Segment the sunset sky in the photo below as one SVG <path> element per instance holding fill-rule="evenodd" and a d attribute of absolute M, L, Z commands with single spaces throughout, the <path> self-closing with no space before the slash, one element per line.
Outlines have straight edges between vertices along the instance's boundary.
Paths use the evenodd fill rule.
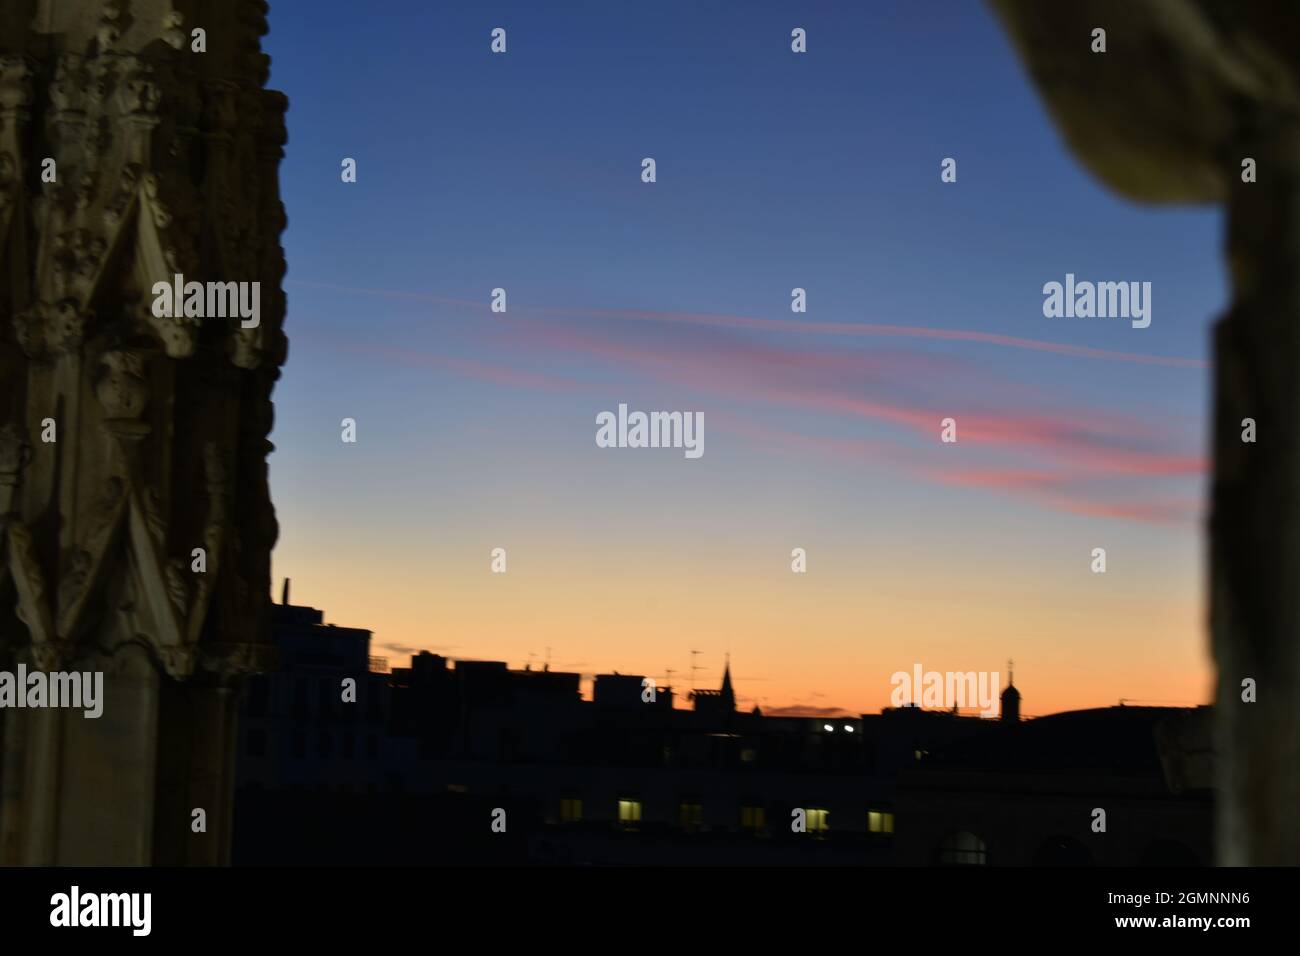
<path fill-rule="evenodd" d="M 1203 584 L 1210 325 L 1226 301 L 1217 210 L 1139 207 L 1109 194 L 1070 157 L 988 9 L 978 2 L 549 4 L 385 2 L 357 18 L 352 2 L 277 3 L 267 43 L 274 86 L 289 95 L 289 144 L 280 177 L 287 213 L 290 358 L 278 387 L 271 478 L 281 529 L 273 571 L 293 579 L 293 602 L 323 608 L 327 621 L 374 630 L 373 651 L 401 664 L 416 650 L 540 665 L 549 650 L 553 669 L 654 674 L 688 690 L 694 648 L 700 686 L 716 686 L 727 651 L 741 705 L 872 712 L 888 704 L 895 670 L 1015 670 L 1027 715 L 1130 701 L 1193 704 L 1210 699 Z M 1135 330 L 1126 319 L 1044 318 L 1042 286 L 1070 273 L 1082 280 L 1151 282 L 1152 325 Z M 596 447 L 596 415 L 623 403 L 635 410 L 703 411 L 705 453 Z M 790 52 L 791 28 L 807 29 L 808 54 Z M 508 53 L 490 53 L 489 31 L 507 29 Z M 808 313 L 791 313 L 791 288 L 807 289 Z M 492 288 L 507 289 L 508 313 L 489 311 Z M 807 549 L 808 573 L 790 572 L 793 547 Z M 641 158 L 656 158 L 658 182 L 641 183 Z M 944 157 L 958 160 L 957 183 L 939 182 Z M 508 573 L 490 573 L 494 547 L 507 549 Z M 939 442 L 944 417 L 957 420 L 958 443 Z M 1107 549 L 1107 574 L 1091 573 L 1092 548 Z M 342 158 L 357 159 L 358 183 L 341 182 Z M 340 441 L 342 418 L 357 420 L 357 444 Z"/>

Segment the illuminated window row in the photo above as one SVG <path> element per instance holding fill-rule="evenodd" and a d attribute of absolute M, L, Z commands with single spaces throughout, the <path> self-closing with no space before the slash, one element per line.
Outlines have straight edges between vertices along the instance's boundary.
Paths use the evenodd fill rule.
<path fill-rule="evenodd" d="M 643 805 L 639 799 L 625 797 L 617 800 L 617 821 L 625 827 L 634 827 L 642 821 Z M 678 824 L 685 829 L 698 829 L 704 825 L 703 804 L 694 800 L 679 803 Z M 740 807 L 740 827 L 745 830 L 760 831 L 767 827 L 766 810 L 763 806 L 747 804 Z M 881 810 L 869 810 L 867 814 L 868 832 L 876 834 L 894 834 L 894 813 Z M 583 819 L 583 801 L 575 796 L 560 799 L 559 818 L 562 824 L 580 823 Z M 820 833 L 829 832 L 829 809 L 813 807 L 806 809 L 806 824 L 808 832 Z"/>

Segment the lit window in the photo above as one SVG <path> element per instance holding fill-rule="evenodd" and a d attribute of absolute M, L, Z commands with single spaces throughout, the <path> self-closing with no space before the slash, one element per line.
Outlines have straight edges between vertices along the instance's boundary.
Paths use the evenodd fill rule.
<path fill-rule="evenodd" d="M 868 826 L 869 832 L 874 833 L 892 834 L 894 831 L 894 814 L 891 812 L 877 811 L 868 811 Z"/>
<path fill-rule="evenodd" d="M 679 823 L 684 829 L 693 830 L 700 828 L 703 824 L 703 809 L 702 804 L 695 802 L 684 802 L 679 805 Z"/>
<path fill-rule="evenodd" d="M 821 833 L 829 830 L 829 811 L 823 808 L 810 808 L 806 810 L 807 824 L 807 830 L 811 833 Z"/>
<path fill-rule="evenodd" d="M 581 798 L 562 798 L 560 801 L 560 821 L 563 823 L 576 823 L 581 822 L 583 806 Z"/>
<path fill-rule="evenodd" d="M 642 805 L 639 800 L 629 799 L 618 799 L 618 819 L 620 824 L 629 826 L 640 822 L 642 817 Z"/>
<path fill-rule="evenodd" d="M 746 805 L 741 807 L 740 817 L 741 827 L 747 830 L 761 830 L 765 828 L 765 808 L 761 806 Z"/>
<path fill-rule="evenodd" d="M 939 847 L 938 860 L 939 864 L 956 865 L 985 865 L 987 861 L 987 850 L 984 841 L 970 832 L 962 831 L 950 835 L 944 838 Z"/>

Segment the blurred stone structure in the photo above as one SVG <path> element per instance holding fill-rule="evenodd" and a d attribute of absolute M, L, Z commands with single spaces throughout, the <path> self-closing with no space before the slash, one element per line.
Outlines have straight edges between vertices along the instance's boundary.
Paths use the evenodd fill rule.
<path fill-rule="evenodd" d="M 269 665 L 269 561 L 278 530 L 266 483 L 273 387 L 285 358 L 282 231 L 286 223 L 276 181 L 285 141 L 285 97 L 265 89 L 270 59 L 259 51 L 268 9 L 264 0 L 5 0 L 0 5 L 0 670 L 104 671 L 104 716 L 91 720 L 75 709 L 0 709 L 0 865 L 219 864 L 229 859 L 236 712 L 240 676 Z M 158 318 L 153 287 L 181 275 L 185 281 L 260 283 L 260 323 L 202 315 Z M 199 808 L 207 819 L 203 833 L 192 825 Z"/>
<path fill-rule="evenodd" d="M 1228 213 L 1227 255 L 1235 300 L 1215 328 L 1214 472 L 1210 532 L 1209 596 L 1213 652 L 1218 668 L 1213 747 L 1218 787 L 1217 858 L 1224 864 L 1300 864 L 1300 459 L 1300 114 L 1300 19 L 1291 0 L 1070 0 L 991 0 L 1067 142 L 1082 162 L 1106 184 L 1131 199 L 1152 202 L 1223 202 Z M 1243 702 L 1243 680 L 1257 683 L 1257 702 Z M 1243 442 L 1243 419 L 1256 422 L 1257 441 Z M 1093 52 L 1096 29 L 1105 29 L 1106 52 Z M 1255 176 L 1246 176 L 1245 160 L 1254 160 Z"/>

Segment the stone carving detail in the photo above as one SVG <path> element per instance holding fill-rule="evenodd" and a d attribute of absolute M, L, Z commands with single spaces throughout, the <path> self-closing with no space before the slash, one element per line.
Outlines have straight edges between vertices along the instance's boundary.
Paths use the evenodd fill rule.
<path fill-rule="evenodd" d="M 72 555 L 64 572 L 60 579 L 60 584 L 58 605 L 59 617 L 62 621 L 70 611 L 72 606 L 85 592 L 94 561 L 91 553 L 86 550 L 78 550 Z"/>
<path fill-rule="evenodd" d="M 8 152 L 0 152 L 0 211 L 6 211 L 14 205 L 19 186 L 17 170 L 17 163 L 14 156 Z"/>
<path fill-rule="evenodd" d="M 268 64 L 260 49 L 267 8 L 261 0 L 234 0 L 213 9 L 225 42 L 202 56 L 191 54 L 183 16 L 172 9 L 114 1 L 44 5 L 29 27 L 0 34 L 0 274 L 14 277 L 0 297 L 0 482 L 0 595 L 10 595 L 20 634 L 0 634 L 0 642 L 47 664 L 128 641 L 143 642 L 166 675 L 183 680 L 207 665 L 224 676 L 264 665 L 269 601 L 269 553 L 277 530 L 266 481 L 271 392 L 284 356 L 281 232 L 286 224 L 276 174 L 284 143 L 284 96 L 263 89 Z M 179 277 L 184 281 L 260 283 L 259 327 L 243 330 L 239 317 L 156 315 L 154 286 Z M 47 418 L 58 428 L 58 441 L 31 443 Z M 58 178 L 40 184 L 40 157 L 54 158 Z M 195 546 L 206 551 L 206 571 L 194 572 L 190 555 Z M 163 8 L 143 21 L 139 10 Z"/>
<path fill-rule="evenodd" d="M 12 114 L 29 106 L 32 99 L 32 88 L 30 80 L 30 71 L 25 57 L 13 55 L 0 55 L 0 113 Z"/>
<path fill-rule="evenodd" d="M 0 517 L 9 514 L 14 492 L 16 490 L 21 473 L 30 461 L 32 449 L 23 430 L 14 423 L 0 425 Z"/>
<path fill-rule="evenodd" d="M 143 374 L 143 362 L 139 353 L 127 351 L 111 351 L 103 354 L 101 359 L 106 371 L 96 386 L 95 393 L 110 420 L 124 419 L 133 420 L 141 416 L 148 398 L 148 387 Z"/>
<path fill-rule="evenodd" d="M 274 649 L 266 644 L 243 642 L 245 643 L 215 644 L 205 646 L 202 651 L 202 663 L 205 669 L 221 677 L 228 678 L 251 672 L 261 672 L 272 668 L 275 663 Z"/>

